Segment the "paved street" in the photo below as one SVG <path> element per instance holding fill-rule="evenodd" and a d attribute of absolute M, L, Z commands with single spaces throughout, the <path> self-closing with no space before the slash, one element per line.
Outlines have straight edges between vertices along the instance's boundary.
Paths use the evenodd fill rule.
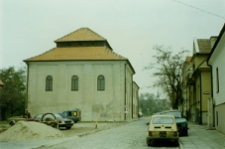
<path fill-rule="evenodd" d="M 162 149 L 166 148 L 167 149 L 178 149 L 179 147 L 174 146 L 170 144 L 156 144 L 156 145 L 152 147 L 148 147 L 146 144 L 147 127 L 146 123 L 148 120 L 148 118 L 142 117 L 140 120 L 131 122 L 129 123 L 106 129 L 92 134 L 80 137 L 76 136 L 63 139 L 61 139 L 50 141 L 45 141 L 23 142 L 1 142 L 1 146 L 3 149 L 8 148 L 12 148 L 10 149 L 17 148 L 15 149 L 22 148 L 20 149 L 24 148 L 53 149 L 66 149 L 70 148 L 89 149 L 87 148 L 96 149 L 138 149 L 136 148 L 141 149 L 157 148 L 155 147 Z"/>
<path fill-rule="evenodd" d="M 102 149 L 138 149 L 136 148 L 145 149 L 149 149 L 150 147 L 147 146 L 145 141 L 147 132 L 147 127 L 145 123 L 148 121 L 148 118 L 142 118 L 138 121 L 136 121 L 123 125 L 122 125 L 93 134 L 79 138 L 59 144 L 51 146 L 43 146 L 38 149 L 48 149 L 46 148 L 55 149 L 62 149 L 73 148 L 75 147 L 81 149 L 89 149 L 87 148 L 97 149 L 101 148 Z M 166 148 L 168 149 L 167 145 L 163 146 L 162 145 L 158 146 L 156 144 L 157 148 Z M 180 147 L 169 147 L 173 149 L 179 148 Z M 154 147 L 156 146 L 152 147 L 152 148 L 156 148 Z"/>
<path fill-rule="evenodd" d="M 98 123 L 98 129 L 95 129 L 95 123 L 79 123 L 75 124 L 71 130 L 62 130 L 68 137 L 61 139 L 52 140 L 26 141 L 17 141 L 0 142 L 0 149 L 29 149 L 33 148 L 40 149 L 66 149 L 70 148 L 89 149 L 126 149 L 148 149 L 152 148 L 167 149 L 220 149 L 225 149 L 225 135 L 215 130 L 207 130 L 205 125 L 200 125 L 189 122 L 189 136 L 185 137 L 180 137 L 180 147 L 173 146 L 173 144 L 163 143 L 159 143 L 154 146 L 148 147 L 145 140 L 147 132 L 147 127 L 146 122 L 148 122 L 149 117 L 143 117 L 138 120 L 131 121 L 133 122 L 117 124 L 119 123 Z"/>

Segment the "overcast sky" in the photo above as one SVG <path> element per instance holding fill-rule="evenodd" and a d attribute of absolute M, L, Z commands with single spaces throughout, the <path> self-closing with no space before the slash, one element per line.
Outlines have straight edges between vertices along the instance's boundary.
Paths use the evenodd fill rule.
<path fill-rule="evenodd" d="M 23 60 L 40 54 L 51 49 L 56 46 L 55 40 L 72 32 L 82 27 L 87 27 L 107 39 L 109 43 L 115 52 L 129 59 L 136 72 L 134 76 L 134 81 L 140 86 L 140 93 L 149 92 L 155 93 L 157 91 L 146 87 L 152 84 L 154 79 L 150 76 L 152 72 L 143 71 L 143 67 L 147 66 L 152 61 L 153 49 L 153 45 L 163 45 L 167 47 L 171 46 L 175 53 L 183 48 L 190 51 L 189 55 L 192 55 L 193 38 L 209 39 L 212 36 L 218 36 L 225 22 L 225 0 L 88 0 L 1 0 L 0 3 L 0 61 L 0 69 L 14 66 L 17 68 L 24 66 Z"/>

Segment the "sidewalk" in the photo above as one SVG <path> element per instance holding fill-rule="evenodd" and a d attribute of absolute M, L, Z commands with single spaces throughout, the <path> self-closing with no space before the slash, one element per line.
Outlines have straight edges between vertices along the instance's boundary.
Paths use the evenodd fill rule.
<path fill-rule="evenodd" d="M 191 122 L 189 122 L 189 128 L 188 133 L 189 133 L 187 137 L 180 137 L 180 148 L 183 149 L 225 149 L 225 135 L 215 130 L 207 130 L 207 126 L 205 125 L 203 125 L 195 124 Z"/>

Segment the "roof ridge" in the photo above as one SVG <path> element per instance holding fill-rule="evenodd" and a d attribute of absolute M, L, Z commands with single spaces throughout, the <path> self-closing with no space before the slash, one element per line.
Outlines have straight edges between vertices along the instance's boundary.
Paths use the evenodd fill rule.
<path fill-rule="evenodd" d="M 79 30 L 85 29 L 91 32 L 95 35 L 105 40 L 107 39 L 105 38 L 92 30 L 87 27 L 82 27 L 78 29 L 72 32 L 71 32 L 68 34 L 62 37 L 55 40 L 54 42 L 58 42 L 58 41 L 62 40 L 62 39 L 67 37 L 70 36 L 76 32 L 81 31 Z"/>

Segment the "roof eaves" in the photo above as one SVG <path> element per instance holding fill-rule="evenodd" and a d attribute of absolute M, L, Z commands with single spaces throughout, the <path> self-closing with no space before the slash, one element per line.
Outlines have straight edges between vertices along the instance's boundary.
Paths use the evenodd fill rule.
<path fill-rule="evenodd" d="M 135 83 L 138 88 L 139 90 L 140 88 L 136 82 L 134 81 L 133 80 L 134 85 Z"/>
<path fill-rule="evenodd" d="M 133 67 L 128 59 L 127 60 L 127 61 L 133 71 L 134 75 L 136 73 Z"/>
<path fill-rule="evenodd" d="M 79 59 L 81 60 L 77 59 L 78 60 L 70 59 L 61 59 L 59 60 L 24 60 L 24 62 L 52 62 L 67 61 L 127 61 L 131 68 L 135 75 L 135 73 L 136 73 L 133 67 L 128 59 Z"/>
<path fill-rule="evenodd" d="M 225 22 L 224 25 L 220 32 L 220 33 L 212 49 L 211 50 L 211 51 L 207 59 L 207 64 L 210 65 L 209 62 L 209 61 L 217 46 L 220 41 L 220 40 L 225 32 Z"/>
<path fill-rule="evenodd" d="M 127 61 L 127 59 L 60 59 L 56 60 L 58 59 L 50 60 L 44 59 L 40 60 L 41 59 L 37 60 L 29 60 L 24 62 L 52 62 L 67 61 Z"/>
<path fill-rule="evenodd" d="M 53 48 L 43 53 L 36 56 L 31 57 L 22 61 L 26 62 L 31 61 L 36 61 L 31 59 L 33 59 L 40 56 L 45 54 L 55 49 L 56 48 Z"/>

